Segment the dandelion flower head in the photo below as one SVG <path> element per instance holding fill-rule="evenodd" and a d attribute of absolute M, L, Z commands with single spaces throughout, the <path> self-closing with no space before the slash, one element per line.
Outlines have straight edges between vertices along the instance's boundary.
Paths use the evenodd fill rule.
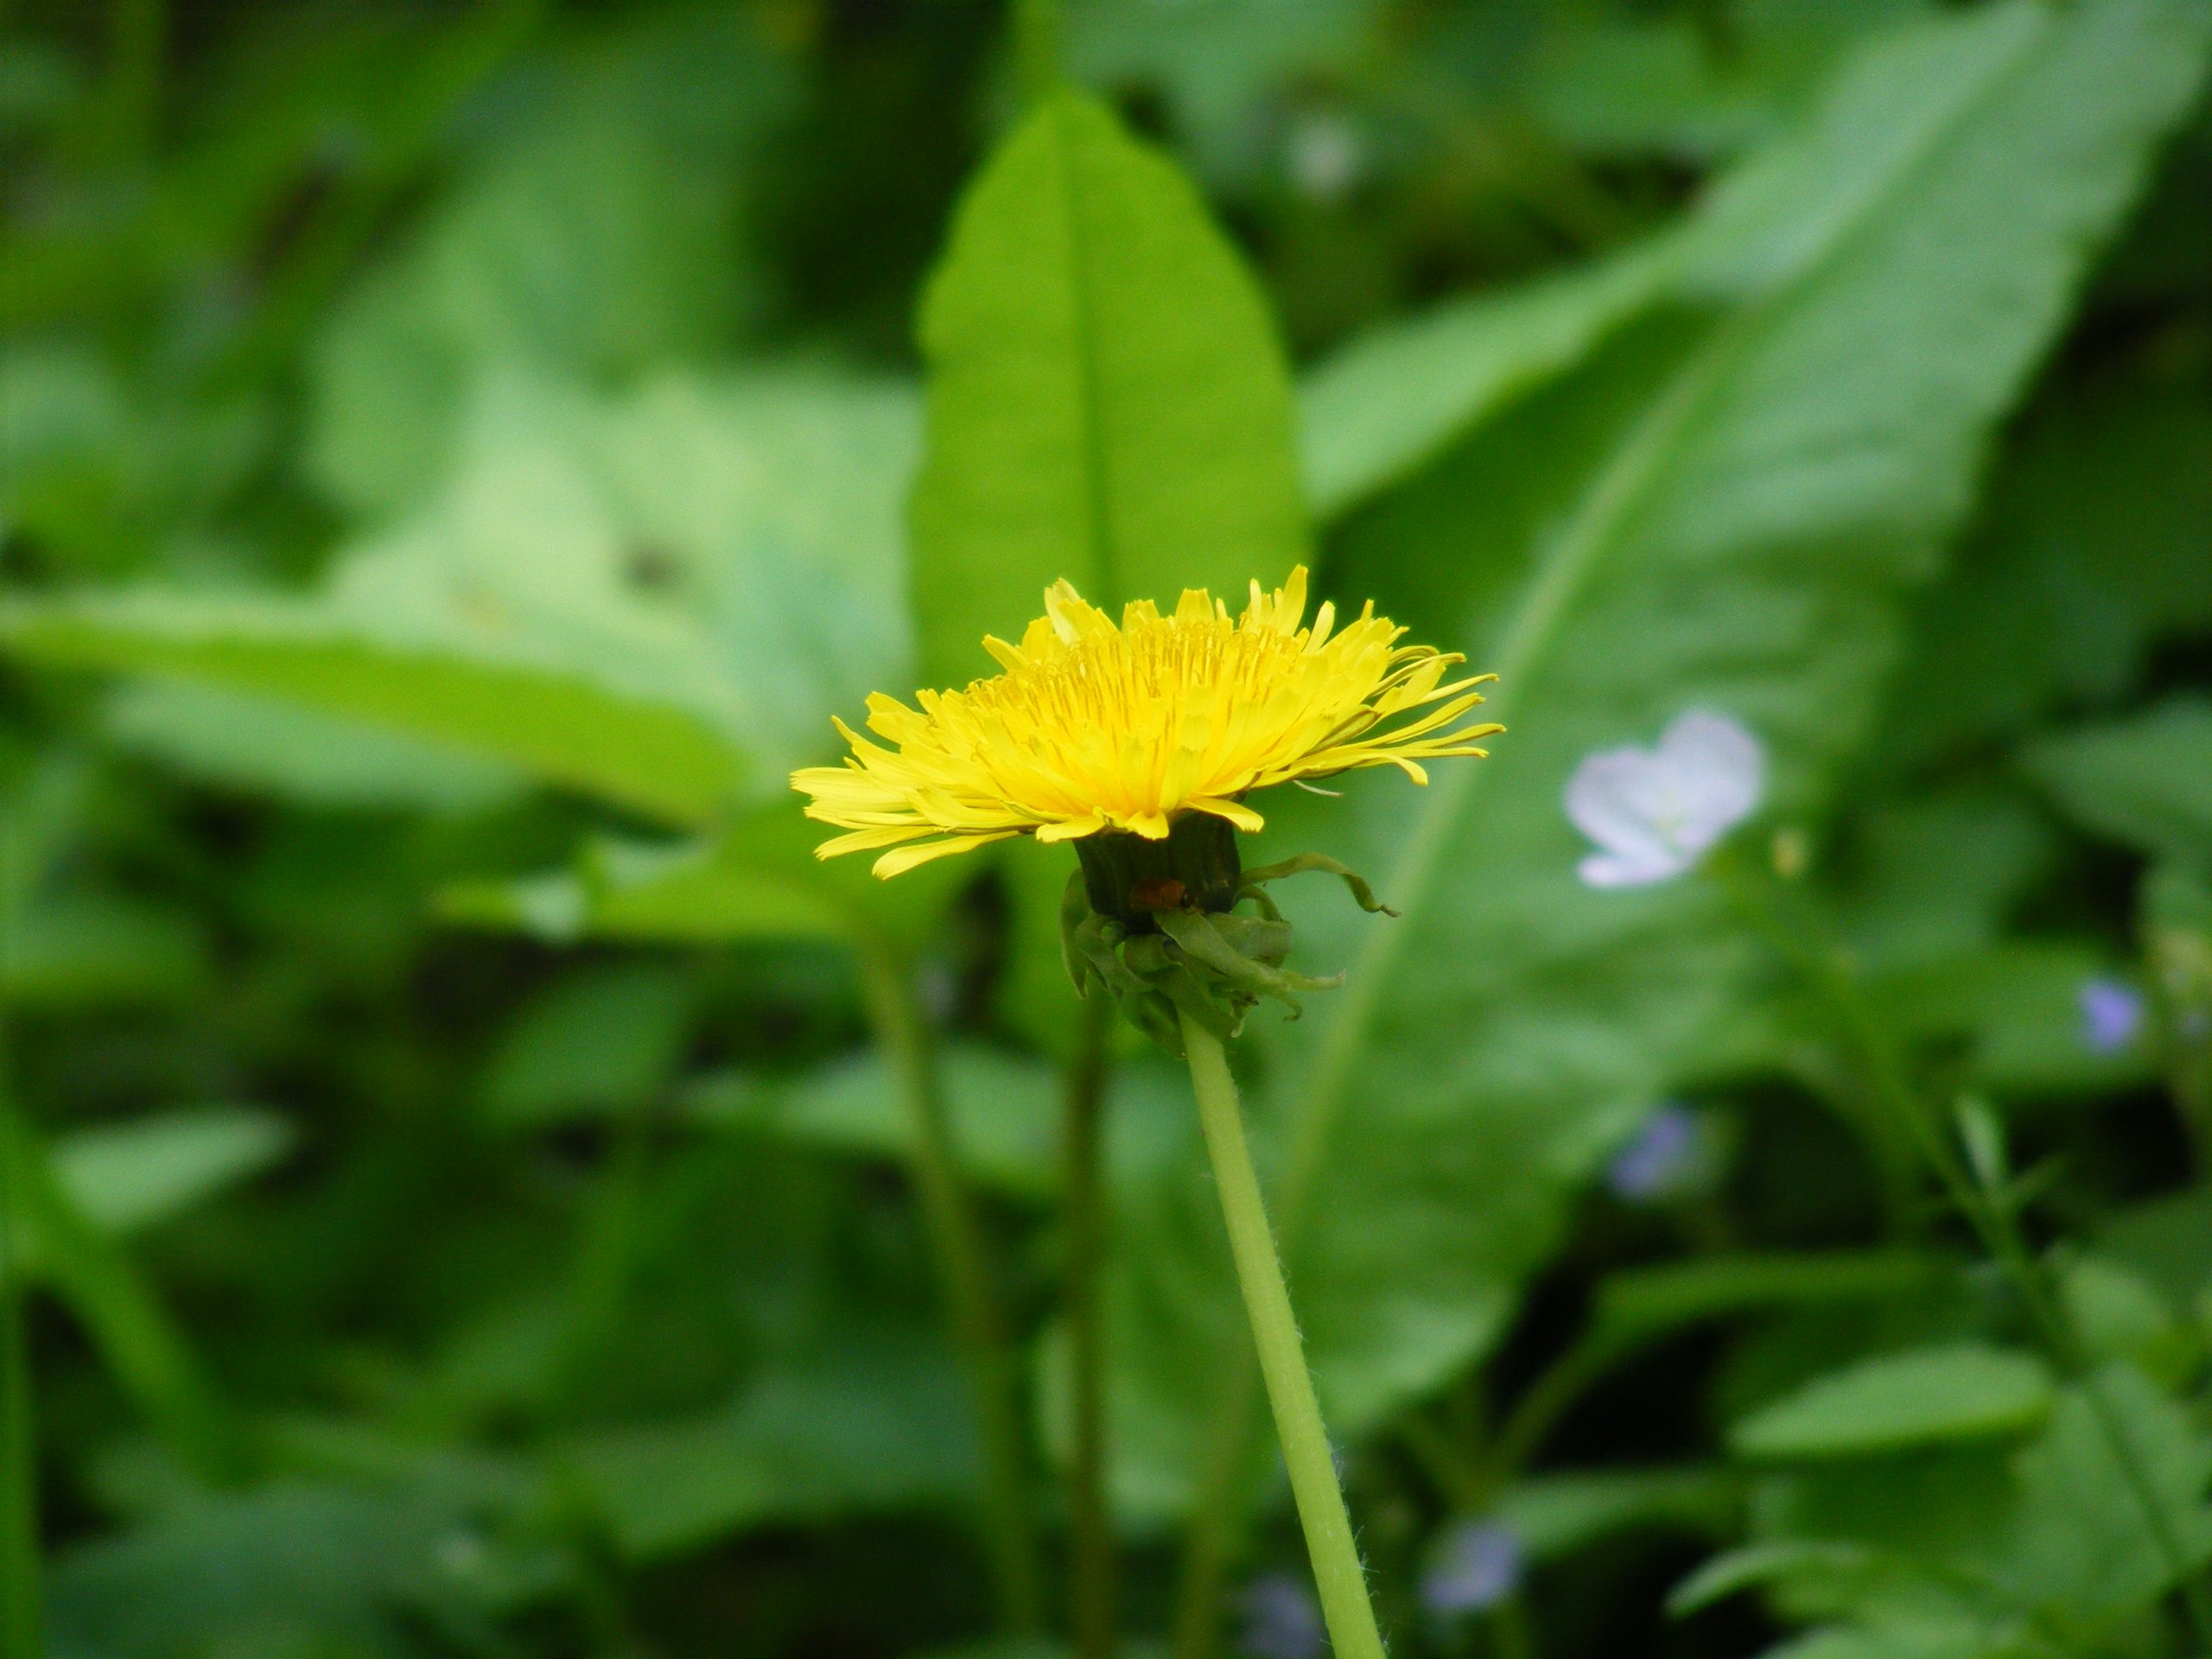
<path fill-rule="evenodd" d="M 1425 785 L 1422 760 L 1485 753 L 1474 741 L 1503 728 L 1459 723 L 1484 699 L 1474 688 L 1493 676 L 1445 679 L 1460 656 L 1399 643 L 1404 631 L 1367 607 L 1340 630 L 1329 603 L 1305 626 L 1306 573 L 1301 567 L 1270 595 L 1255 582 L 1240 618 L 1203 590 L 1186 590 L 1169 615 L 1147 601 L 1128 604 L 1119 625 L 1061 581 L 1046 593 L 1046 615 L 1030 624 L 1018 646 L 991 638 L 983 643 L 1005 671 L 958 690 L 919 692 L 918 709 L 881 693 L 869 698 L 868 725 L 880 744 L 836 723 L 853 752 L 842 766 L 799 769 L 792 786 L 810 798 L 807 815 L 849 831 L 822 844 L 818 856 L 878 850 L 874 874 L 887 878 L 931 860 L 1024 833 L 1051 842 L 1118 830 L 1159 841 L 1184 812 L 1212 814 L 1244 830 L 1263 827 L 1243 796 L 1269 785 L 1392 764 Z"/>

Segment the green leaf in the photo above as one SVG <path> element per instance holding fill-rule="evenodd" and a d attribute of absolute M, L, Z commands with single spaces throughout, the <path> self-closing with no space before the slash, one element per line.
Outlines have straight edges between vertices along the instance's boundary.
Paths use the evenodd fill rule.
<path fill-rule="evenodd" d="M 542 83 L 398 250 L 347 294 L 308 353 L 308 471 L 331 498 L 352 512 L 382 518 L 423 496 L 452 456 L 470 385 L 485 364 L 522 360 L 594 381 L 631 377 L 671 359 L 698 359 L 725 346 L 734 325 L 757 300 L 757 279 L 740 245 L 747 193 L 741 164 L 758 134 L 790 108 L 791 77 L 752 16 L 727 14 L 653 18 L 589 54 L 573 54 Z"/>
<path fill-rule="evenodd" d="M 76 1131 L 55 1139 L 50 1152 L 56 1179 L 87 1221 L 111 1233 L 124 1234 L 157 1224 L 277 1164 L 291 1148 L 295 1136 L 288 1122 L 272 1112 L 245 1107 L 182 1109 Z"/>
<path fill-rule="evenodd" d="M 2024 760 L 2030 775 L 2047 788 L 2068 814 L 2089 829 L 2134 848 L 2212 868 L 2212 702 L 2183 696 L 2126 720 L 2068 733 L 2032 746 Z"/>
<path fill-rule="evenodd" d="M 1713 1557 L 1675 1587 L 1668 1599 L 1668 1611 L 1678 1617 L 1696 1612 L 1726 1598 L 1782 1578 L 1811 1571 L 1838 1579 L 1864 1573 L 1877 1565 L 1872 1553 L 1858 1544 L 1792 1539 L 1764 1541 L 1744 1546 Z"/>
<path fill-rule="evenodd" d="M 0 991 L 18 1007 L 45 1009 L 164 1001 L 198 986 L 207 969 L 205 944 L 191 918 L 167 907 L 104 892 L 62 889 L 33 899 L 4 920 L 10 931 L 5 954 L 0 954 Z"/>
<path fill-rule="evenodd" d="M 1688 162 L 1711 162 L 1769 136 L 1806 101 L 1840 55 L 1871 32 L 1926 13 L 1924 0 L 1753 0 L 1732 8 L 1720 30 L 1693 12 L 1563 14 L 1535 65 L 1530 94 L 1541 119 L 1579 150 L 1605 157 L 1661 156 Z"/>
<path fill-rule="evenodd" d="M 922 308 L 921 340 L 930 371 L 927 452 L 913 498 L 914 595 L 926 683 L 957 685 L 989 669 L 983 636 L 1018 637 L 1051 582 L 1065 577 L 1093 601 L 1111 607 L 1140 597 L 1171 604 L 1183 588 L 1205 587 L 1236 604 L 1251 579 L 1277 582 L 1306 552 L 1287 372 L 1258 290 L 1185 179 L 1159 152 L 1131 137 L 1103 105 L 1069 91 L 1048 97 L 1002 144 L 967 192 Z"/>
<path fill-rule="evenodd" d="M 0 645 L 48 664 L 175 676 L 359 720 L 504 760 L 553 783 L 591 792 L 654 817 L 683 823 L 706 820 L 737 791 L 743 765 L 734 747 L 702 712 L 606 684 L 521 653 L 416 637 L 308 604 L 249 600 L 226 601 L 144 593 L 0 608 Z"/>
<path fill-rule="evenodd" d="M 865 860 L 823 861 L 814 856 L 823 827 L 804 817 L 796 798 L 788 798 L 730 823 L 715 836 L 694 843 L 659 844 L 603 838 L 587 844 L 574 868 L 509 881 L 482 880 L 454 884 L 441 895 L 441 910 L 448 918 L 480 926 L 516 929 L 563 944 L 588 936 L 633 942 L 689 944 L 775 940 L 876 941 L 911 946 L 927 934 L 968 874 L 953 863 L 929 866 L 889 884 L 872 877 Z"/>
<path fill-rule="evenodd" d="M 481 1561 L 492 1554 L 467 1493 L 439 1490 L 393 1491 L 296 1478 L 236 1496 L 200 1497 L 148 1526 L 65 1550 L 55 1560 L 48 1580 L 49 1641 L 60 1659 L 173 1659 L 182 1653 L 397 1654 L 404 1651 L 409 1616 L 489 1600 L 477 1591 Z"/>
<path fill-rule="evenodd" d="M 607 1432 L 575 1443 L 569 1452 L 583 1489 L 604 1516 L 620 1552 L 633 1560 L 659 1560 L 734 1533 L 769 1524 L 809 1524 L 851 1515 L 936 1505 L 969 1497 L 978 1478 L 970 1409 L 952 1357 L 929 1343 L 909 1339 L 861 1346 L 805 1367 L 769 1372 L 713 1416 Z"/>
<path fill-rule="evenodd" d="M 1606 1351 L 1623 1351 L 1699 1324 L 1748 1314 L 1822 1306 L 1892 1300 L 1926 1292 L 1948 1281 L 1955 1271 L 1936 1258 L 1904 1251 L 1714 1256 L 1613 1273 L 1600 1283 L 1590 1325 L 1590 1342 Z"/>
<path fill-rule="evenodd" d="M 1949 1442 L 2003 1436 L 2034 1427 L 2050 1412 L 2054 1394 L 2048 1371 L 2038 1361 L 2024 1354 L 1961 1344 L 1878 1357 L 1815 1381 L 1737 1423 L 1730 1431 L 1730 1445 L 1742 1457 L 1773 1460 L 1847 1458 Z"/>
<path fill-rule="evenodd" d="M 2179 1575 L 2145 1509 L 2145 1497 L 2156 1505 L 2188 1571 L 2212 1561 L 2212 1511 L 2204 1500 L 2212 1478 L 2212 1440 L 2183 1406 L 2161 1393 L 2133 1366 L 2122 1362 L 2107 1367 L 2063 1392 L 2046 1435 L 2022 1451 L 2018 1465 L 2020 1499 L 2015 1537 L 2000 1572 L 2017 1599 L 2028 1606 L 2061 1609 L 2094 1629 L 2116 1614 L 2147 1604 L 2174 1584 Z M 2114 1453 L 2114 1433 L 2128 1446 L 2133 1471 Z"/>
<path fill-rule="evenodd" d="M 330 718 L 306 708 L 181 681 L 148 680 L 125 686 L 107 708 L 106 729 L 119 744 L 208 782 L 327 808 L 423 807 L 454 812 L 480 809 L 518 793 L 524 780 L 512 770 L 467 753 L 368 725 Z"/>
<path fill-rule="evenodd" d="M 2110 1216 L 2098 1241 L 2099 1250 L 2140 1275 L 2164 1293 L 2173 1313 L 2190 1311 L 2201 1294 L 2212 1290 L 2212 1190 L 2200 1187 L 2177 1192 L 2125 1207 Z"/>
<path fill-rule="evenodd" d="M 536 372 L 512 368 L 478 384 L 454 476 L 433 502 L 342 556 L 325 592 L 313 600 L 226 599 L 151 592 L 0 608 L 0 645 L 52 662 L 189 678 L 449 744 L 668 823 L 701 823 L 753 795 L 783 794 L 785 768 L 831 749 L 830 712 L 854 707 L 879 675 L 898 678 L 909 648 L 900 605 L 900 505 L 915 453 L 915 404 L 906 387 L 812 370 L 758 370 L 718 381 L 664 376 L 609 403 Z"/>
<path fill-rule="evenodd" d="M 1306 377 L 1300 393 L 1302 463 L 1306 491 L 1317 517 L 1330 519 L 1418 470 L 1466 430 L 1517 397 L 1580 363 L 1609 334 L 1661 299 L 1682 265 L 1686 243 L 1670 233 L 1565 274 L 1497 293 L 1477 294 L 1375 328 L 1338 351 Z"/>
<path fill-rule="evenodd" d="M 1592 892 L 1574 874 L 1583 847 L 1560 806 L 1566 779 L 1591 750 L 1650 741 L 1674 715 L 1701 706 L 1746 721 L 1768 749 L 1775 810 L 1816 808 L 1868 734 L 1910 593 L 1932 573 L 1969 502 L 1981 450 L 2199 81 L 2209 18 L 2186 0 L 2097 0 L 2056 10 L 2030 1 L 1946 16 L 1857 55 L 1804 124 L 1715 193 L 1697 270 L 1712 310 L 1631 327 L 1577 373 L 1490 423 L 1430 472 L 1348 524 L 1333 583 L 1502 675 L 1494 760 L 1442 766 L 1425 798 L 1395 777 L 1357 780 L 1343 804 L 1271 798 L 1268 855 L 1319 848 L 1366 872 L 1406 920 L 1376 921 L 1289 895 L 1306 971 L 1350 967 L 1348 987 L 1290 1028 L 1261 1023 L 1276 1103 L 1263 1128 L 1273 1207 L 1332 1428 L 1352 1435 L 1480 1354 L 1564 1225 L 1567 1198 L 1630 1121 L 1698 1063 L 1754 963 L 1719 893 L 1693 879 L 1638 892 Z M 1179 1190 L 1124 1197 L 1142 1223 L 1118 1267 L 1148 1323 L 1117 1338 L 1130 1414 L 1119 1442 L 1166 1484 L 1200 1464 L 1210 1423 L 1216 1354 L 1237 1355 L 1232 1287 L 1201 1221 L 1211 1198 L 1188 1174 Z"/>
<path fill-rule="evenodd" d="M 2094 980 L 2120 977 L 2099 948 L 2083 944 L 2015 940 L 1914 971 L 1882 976 L 1869 986 L 1870 1002 L 1895 1029 L 1914 1039 L 1963 1040 L 1973 1080 L 1992 1089 L 2039 1094 L 2082 1093 L 2149 1079 L 2154 1074 L 2154 1049 L 2142 1036 L 2105 1053 L 2088 1043 L 2081 1004 L 2082 989 Z"/>
<path fill-rule="evenodd" d="M 236 1450 L 232 1433 L 195 1353 L 118 1239 L 86 1213 L 49 1155 L 6 1103 L 0 1101 L 0 1134 L 14 1137 L 14 1146 L 0 1149 L 0 1170 L 12 1171 L 16 1190 L 0 1195 L 20 1219 L 27 1258 L 7 1267 L 29 1266 L 81 1324 L 116 1380 L 187 1466 L 204 1479 L 221 1479 L 233 1471 Z"/>
<path fill-rule="evenodd" d="M 1630 1529 L 1664 1529 L 1715 1537 L 1724 1536 L 1737 1527 L 1743 1498 L 1738 1482 L 1727 1470 L 1686 1467 L 1550 1472 L 1520 1481 L 1502 1495 L 1497 1507 L 1497 1517 L 1510 1526 L 1533 1559 L 1553 1560 Z"/>
<path fill-rule="evenodd" d="M 762 1133 L 844 1153 L 906 1160 L 914 1143 L 912 1116 L 882 1056 L 874 1052 L 786 1081 L 731 1076 L 705 1080 L 686 1091 L 687 1105 L 702 1123 Z M 978 1045 L 957 1043 L 939 1054 L 939 1065 L 956 1154 L 971 1177 L 1000 1191 L 1033 1200 L 1050 1195 L 1058 1185 L 1061 1082 L 1052 1067 Z"/>
<path fill-rule="evenodd" d="M 1799 136 L 1756 159 L 1714 206 L 1713 280 L 1743 297 L 1710 325 L 1648 329 L 1476 439 L 1423 486 L 1452 505 L 1427 527 L 1372 521 L 1348 543 L 1343 578 L 1503 675 L 1496 759 L 1442 769 L 1427 799 L 1409 804 L 1395 778 L 1357 785 L 1349 810 L 1290 802 L 1276 838 L 1300 833 L 1371 875 L 1407 920 L 1353 929 L 1326 909 L 1299 914 L 1302 951 L 1315 969 L 1351 964 L 1351 987 L 1286 1039 L 1291 1128 L 1281 1205 L 1316 1365 L 1341 1432 L 1474 1353 L 1494 1328 L 1495 1310 L 1557 1233 L 1560 1196 L 1607 1143 L 1608 1114 L 1637 1111 L 1695 1060 L 1747 969 L 1719 893 L 1693 880 L 1638 893 L 1589 891 L 1573 874 L 1581 844 L 1559 805 L 1567 776 L 1591 750 L 1650 739 L 1673 714 L 1705 706 L 1746 721 L 1768 748 L 1776 807 L 1813 805 L 1866 734 L 1908 593 L 1930 572 L 1967 501 L 1981 443 L 2056 327 L 2090 253 L 2129 201 L 2158 137 L 2185 105 L 2203 63 L 2204 14 L 2173 0 L 2101 0 L 2060 13 L 2024 3 L 1934 22 L 1857 58 Z"/>
<path fill-rule="evenodd" d="M 2212 1514 L 2203 1498 L 2212 1471 L 2212 1439 L 2134 1366 L 2120 1362 L 2049 1395 L 2039 1433 L 2010 1447 L 1986 1438 L 1918 1442 L 1912 1456 L 1852 1460 L 1821 1457 L 1760 1479 L 1751 1509 L 1762 1541 L 1715 1561 L 1675 1593 L 1678 1611 L 1700 1580 L 1713 1586 L 1764 1581 L 1787 1617 L 1846 1621 L 1840 1628 L 1872 1636 L 1916 1617 L 1955 1616 L 1993 1630 L 2037 1627 L 2066 1651 L 2096 1651 L 2175 1583 L 2177 1567 L 2212 1560 Z M 1984 1387 L 1944 1376 L 1928 1351 L 1873 1361 L 1815 1383 L 1771 1410 L 1795 1408 L 1854 1379 L 1903 1404 L 1898 1389 L 1875 1381 L 1898 1367 L 1925 1370 L 1917 1402 L 1962 1416 Z M 2164 1540 L 2151 1525 L 2145 1499 L 2163 1516 Z M 2115 1433 L 2127 1445 L 2132 1469 L 2113 1452 Z"/>
<path fill-rule="evenodd" d="M 627 962 L 585 970 L 557 982 L 526 1005 L 493 1055 L 482 1085 L 483 1103 L 493 1118 L 508 1126 L 535 1127 L 571 1117 L 641 1109 L 670 1082 L 678 1065 L 694 1019 L 696 999 L 691 981 L 673 967 Z"/>
<path fill-rule="evenodd" d="M 2212 561 L 2203 557 L 2203 524 L 2212 521 L 2212 410 L 2194 393 L 2147 376 L 2063 389 L 2039 399 L 1999 462 L 1980 521 L 1961 550 L 1956 569 L 1923 599 L 1892 701 L 1894 714 L 1886 728 L 1904 765 L 2031 734 L 2062 710 L 2113 704 L 2134 686 L 2152 649 L 2161 639 L 2212 625 Z"/>
<path fill-rule="evenodd" d="M 2021 1652 L 2017 1631 L 1965 1608 L 1922 1606 L 1878 1609 L 1865 1621 L 1816 1630 L 1768 1650 L 1762 1659 L 2013 1659 Z"/>

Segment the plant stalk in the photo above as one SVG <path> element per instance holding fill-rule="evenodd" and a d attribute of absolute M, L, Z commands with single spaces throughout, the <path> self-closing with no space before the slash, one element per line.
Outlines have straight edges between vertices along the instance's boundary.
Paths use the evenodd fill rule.
<path fill-rule="evenodd" d="M 22 1139 L 14 1130 L 11 1035 L 8 1002 L 9 959 L 15 892 L 12 876 L 15 827 L 0 820 L 0 1652 L 35 1659 L 42 1653 L 40 1605 L 40 1559 L 35 1431 L 22 1309 L 24 1285 L 21 1211 L 26 1192 L 16 1166 Z"/>
<path fill-rule="evenodd" d="M 1256 1350 L 1336 1659 L 1383 1659 L 1385 1651 L 1369 1598 L 1366 1581 L 1244 1133 L 1237 1091 L 1219 1039 L 1185 1014 L 1181 1024 L 1197 1102 Z"/>
<path fill-rule="evenodd" d="M 1042 1578 L 1026 1463 L 1018 1380 L 1007 1319 L 992 1278 L 973 1205 L 958 1169 L 929 1028 L 916 1000 L 908 966 L 883 942 L 865 938 L 857 945 L 862 986 L 874 1031 L 892 1065 L 913 1130 L 911 1170 L 940 1288 L 971 1379 L 985 1461 L 985 1536 L 1001 1624 L 1012 1634 L 1035 1635 L 1043 1625 Z"/>
<path fill-rule="evenodd" d="M 1100 988 L 1084 1002 L 1077 1042 L 1067 1079 L 1065 1191 L 1067 1264 L 1065 1301 L 1071 1340 L 1073 1431 L 1068 1495 L 1071 1536 L 1069 1618 L 1076 1659 L 1109 1659 L 1116 1647 L 1116 1557 L 1107 1479 L 1104 1339 L 1098 1288 L 1104 1251 L 1104 1212 L 1102 1185 L 1103 1107 L 1115 1005 Z"/>

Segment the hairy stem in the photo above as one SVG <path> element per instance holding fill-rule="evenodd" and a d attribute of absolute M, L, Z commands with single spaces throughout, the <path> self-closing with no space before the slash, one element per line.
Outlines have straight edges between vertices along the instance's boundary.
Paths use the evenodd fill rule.
<path fill-rule="evenodd" d="M 1069 1496 L 1071 1540 L 1069 1617 L 1077 1659 L 1109 1659 L 1116 1646 L 1116 1558 L 1107 1485 L 1103 1332 L 1098 1292 L 1104 1244 L 1102 1163 L 1104 1095 L 1115 1006 L 1102 987 L 1095 988 L 1084 1007 L 1067 1083 L 1065 1144 L 1066 1314 L 1071 1334 L 1073 1433 Z"/>
<path fill-rule="evenodd" d="M 1192 1081 L 1244 1301 L 1334 1654 L 1340 1659 L 1383 1659 L 1384 1650 L 1369 1597 L 1365 1579 L 1242 1122 L 1238 1095 L 1219 1039 L 1185 1014 L 1181 1024 Z"/>
<path fill-rule="evenodd" d="M 1034 1634 L 1043 1628 L 1042 1580 L 1024 1447 L 1018 1380 L 1006 1318 L 988 1266 L 981 1230 L 957 1166 L 928 1026 L 916 1001 L 908 967 L 887 944 L 868 939 L 860 945 L 861 976 L 875 1034 L 890 1060 L 913 1128 L 912 1173 L 939 1285 L 971 1379 L 985 1458 L 985 1533 L 1001 1623 L 1011 1633 Z"/>

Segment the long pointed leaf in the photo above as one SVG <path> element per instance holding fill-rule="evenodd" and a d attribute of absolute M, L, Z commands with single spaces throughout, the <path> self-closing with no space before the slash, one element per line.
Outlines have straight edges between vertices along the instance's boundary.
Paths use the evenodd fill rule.
<path fill-rule="evenodd" d="M 2056 329 L 2089 258 L 2135 193 L 2153 147 L 2199 82 L 2209 16 L 2186 0 L 2097 0 L 2062 9 L 2023 1 L 1937 22 L 1862 53 L 1802 130 L 1757 161 L 1719 207 L 1704 272 L 1718 310 L 1632 329 L 1584 374 L 1539 397 L 1351 528 L 1345 588 L 1383 595 L 1395 615 L 1470 646 L 1477 665 L 1502 673 L 1497 759 L 1445 771 L 1412 812 L 1394 779 L 1355 787 L 1351 810 L 1275 812 L 1274 846 L 1323 848 L 1372 873 L 1408 919 L 1351 927 L 1325 906 L 1300 914 L 1300 959 L 1312 969 L 1352 963 L 1348 990 L 1284 1038 L 1277 1205 L 1332 1422 L 1351 1432 L 1446 1376 L 1493 1339 L 1520 1281 L 1553 1248 L 1571 1188 L 1688 1060 L 1734 994 L 1747 961 L 1713 896 L 1694 880 L 1632 894 L 1582 888 L 1560 791 L 1577 760 L 1595 747 L 1649 741 L 1673 715 L 1702 705 L 1748 722 L 1769 748 L 1779 804 L 1813 808 L 1867 732 L 1908 594 L 1929 575 L 1971 499 L 1981 445 Z M 1177 1219 L 1204 1194 L 1132 1194 L 1150 1233 L 1124 1262 L 1123 1395 L 1132 1427 L 1211 1420 L 1187 1357 L 1211 1328 L 1221 1272 Z M 1198 1459 L 1183 1440 L 1149 1446 L 1158 1486 L 1172 1487 Z"/>

